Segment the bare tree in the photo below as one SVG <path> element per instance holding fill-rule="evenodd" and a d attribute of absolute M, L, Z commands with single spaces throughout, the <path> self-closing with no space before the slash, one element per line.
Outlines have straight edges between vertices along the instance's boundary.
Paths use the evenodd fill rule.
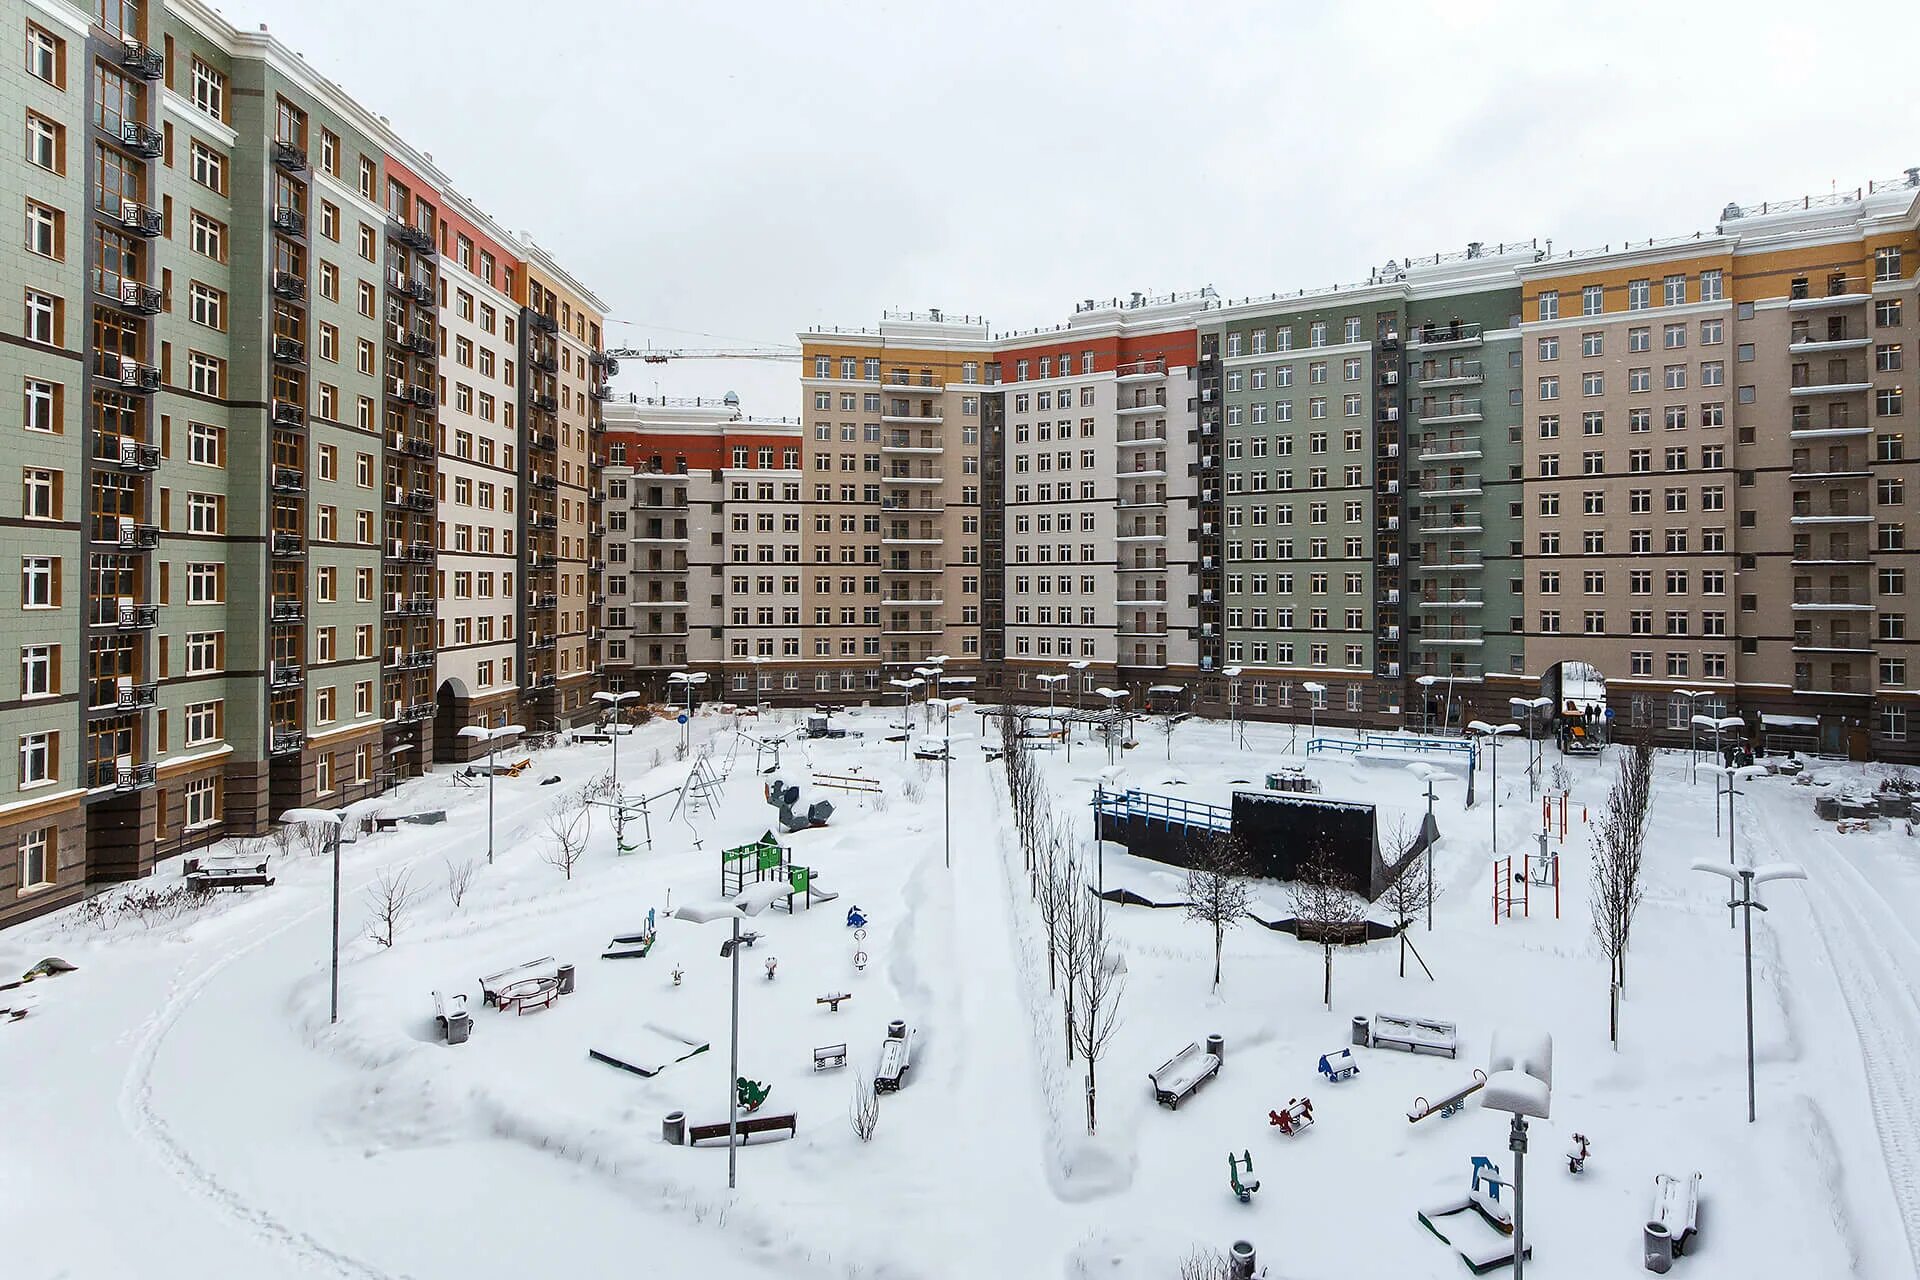
<path fill-rule="evenodd" d="M 1624 988 L 1624 958 L 1630 938 L 1633 919 L 1644 893 L 1641 877 L 1646 828 L 1651 799 L 1652 748 L 1645 740 L 1630 744 L 1620 757 L 1615 780 L 1589 832 L 1595 850 L 1590 873 L 1593 932 L 1609 962 L 1609 1029 L 1611 1042 L 1618 1048 L 1619 998 Z"/>
<path fill-rule="evenodd" d="M 1171 741 L 1175 729 L 1184 717 L 1179 712 L 1170 710 L 1157 717 L 1166 741 L 1166 757 L 1170 762 L 1171 756 Z"/>
<path fill-rule="evenodd" d="M 394 945 L 401 923 L 417 901 L 420 892 L 411 885 L 409 873 L 404 869 L 389 868 L 381 872 L 367 891 L 366 897 L 372 912 L 369 938 L 379 946 L 390 948 Z"/>
<path fill-rule="evenodd" d="M 1083 941 L 1086 919 L 1087 882 L 1070 826 L 1065 820 L 1054 822 L 1053 838 L 1062 850 L 1058 871 L 1060 903 L 1057 929 L 1064 982 L 1063 1014 L 1067 1061 L 1072 1063 L 1076 1044 L 1074 1029 L 1076 993 L 1079 974 L 1075 967 L 1075 957 Z"/>
<path fill-rule="evenodd" d="M 1062 824 L 1053 823 L 1050 819 L 1037 832 L 1033 863 L 1038 890 L 1035 900 L 1041 920 L 1048 958 L 1050 994 L 1057 989 L 1057 974 L 1059 966 L 1062 916 L 1069 908 L 1074 891 L 1070 833 Z"/>
<path fill-rule="evenodd" d="M 1431 882 L 1430 849 L 1416 855 L 1411 852 L 1418 840 L 1418 834 L 1405 815 L 1399 815 L 1382 831 L 1381 845 L 1391 873 L 1395 867 L 1400 868 L 1380 899 L 1391 914 L 1400 936 L 1399 976 L 1404 977 L 1407 948 L 1406 934 L 1412 923 L 1431 902 Z"/>
<path fill-rule="evenodd" d="M 1324 849 L 1317 849 L 1298 869 L 1290 894 L 1300 936 L 1305 940 L 1310 934 L 1321 943 L 1323 950 L 1324 980 L 1323 1001 L 1331 1009 L 1332 961 L 1335 946 L 1349 936 L 1354 926 L 1365 920 L 1364 902 L 1352 891 L 1352 878 L 1336 865 Z"/>
<path fill-rule="evenodd" d="M 1219 1251 L 1196 1246 L 1180 1263 L 1179 1280 L 1230 1280 L 1230 1260 Z"/>
<path fill-rule="evenodd" d="M 862 1074 L 855 1077 L 849 1116 L 851 1127 L 862 1142 L 870 1142 L 876 1132 L 879 1113 L 879 1097 L 870 1080 Z"/>
<path fill-rule="evenodd" d="M 1222 835 L 1204 847 L 1187 878 L 1187 918 L 1208 924 L 1213 933 L 1215 966 L 1212 986 L 1217 989 L 1221 980 L 1221 963 L 1225 933 L 1239 925 L 1251 898 L 1251 888 L 1246 879 L 1251 870 L 1250 858 L 1242 840 L 1231 835 Z"/>
<path fill-rule="evenodd" d="M 1070 990 L 1077 988 L 1078 1002 L 1071 1017 L 1072 1041 L 1087 1062 L 1087 1121 L 1089 1134 L 1096 1133 L 1096 1068 L 1120 1022 L 1120 1006 L 1126 983 L 1126 968 L 1123 955 L 1113 946 L 1108 927 L 1107 903 L 1096 896 L 1088 898 L 1080 912 L 1080 923 L 1070 961 Z"/>
<path fill-rule="evenodd" d="M 584 855 L 588 841 L 591 811 L 582 796 L 563 798 L 546 816 L 545 825 L 551 840 L 544 858 L 549 864 L 561 869 L 569 882 L 573 869 Z"/>
<path fill-rule="evenodd" d="M 448 856 L 444 861 L 447 872 L 447 891 L 452 905 L 457 909 L 461 906 L 477 868 L 478 862 L 472 858 L 457 862 Z"/>

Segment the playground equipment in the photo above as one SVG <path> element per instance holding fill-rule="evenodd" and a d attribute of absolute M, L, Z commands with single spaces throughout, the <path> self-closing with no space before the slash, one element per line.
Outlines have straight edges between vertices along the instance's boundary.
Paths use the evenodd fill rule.
<path fill-rule="evenodd" d="M 1464 1108 L 1466 1098 L 1484 1087 L 1486 1080 L 1485 1072 L 1476 1068 L 1469 1083 L 1431 1102 L 1424 1096 L 1417 1096 L 1413 1108 L 1408 1111 L 1407 1116 L 1411 1124 L 1437 1113 L 1444 1119 L 1457 1114 Z"/>
<path fill-rule="evenodd" d="M 637 933 L 614 936 L 602 954 L 602 958 L 616 959 L 631 958 L 645 958 L 656 940 L 655 913 L 650 907 L 644 929 Z"/>
<path fill-rule="evenodd" d="M 1193 1093 L 1203 1084 L 1218 1075 L 1222 1061 L 1218 1053 L 1202 1050 L 1198 1042 L 1192 1042 L 1149 1074 L 1156 1102 L 1176 1111 L 1180 1102 Z"/>
<path fill-rule="evenodd" d="M 1499 1176 L 1499 1167 L 1485 1156 L 1473 1156 L 1470 1185 L 1465 1195 L 1445 1195 L 1417 1213 L 1418 1219 L 1434 1236 L 1453 1248 L 1476 1276 L 1514 1261 L 1513 1227 L 1510 1201 L 1501 1194 L 1509 1184 Z M 1531 1248 L 1525 1248 L 1525 1256 L 1531 1257 Z"/>
<path fill-rule="evenodd" d="M 1305 1097 L 1289 1099 L 1285 1110 L 1269 1110 L 1270 1125 L 1279 1128 L 1284 1135 L 1292 1137 L 1314 1123 L 1311 1100 Z"/>
<path fill-rule="evenodd" d="M 846 922 L 847 927 L 855 929 L 864 929 L 867 923 L 867 918 L 860 907 L 854 905 L 847 911 Z"/>
<path fill-rule="evenodd" d="M 708 1050 L 710 1046 L 707 1042 L 691 1039 L 679 1033 L 649 1024 L 621 1034 L 619 1046 L 613 1049 L 595 1048 L 589 1050 L 590 1059 L 645 1077 L 652 1077 L 673 1064 L 684 1061 Z"/>
<path fill-rule="evenodd" d="M 813 1071 L 818 1071 L 846 1066 L 846 1044 L 842 1043 L 815 1047 L 813 1051 Z"/>
<path fill-rule="evenodd" d="M 1549 831 L 1555 826 L 1555 801 L 1558 801 L 1557 825 L 1560 843 L 1565 844 L 1568 827 L 1569 798 L 1567 793 L 1562 792 L 1557 795 L 1542 796 L 1542 831 Z"/>
<path fill-rule="evenodd" d="M 1319 1072 L 1331 1083 L 1345 1081 L 1358 1073 L 1359 1065 L 1351 1053 L 1350 1048 L 1343 1047 L 1335 1051 L 1321 1055 L 1317 1065 Z"/>
<path fill-rule="evenodd" d="M 851 793 L 882 795 L 883 789 L 879 779 L 856 774 L 825 774 L 814 772 L 810 780 L 813 786 L 836 789 Z"/>
<path fill-rule="evenodd" d="M 779 823 L 783 830 L 790 833 L 826 826 L 834 806 L 828 801 L 818 801 L 809 806 L 804 814 L 795 809 L 800 799 L 799 786 L 786 786 L 777 778 L 770 781 L 766 790 L 767 802 L 779 809 Z"/>
<path fill-rule="evenodd" d="M 777 957 L 772 956 L 768 956 L 764 963 L 765 976 L 769 982 L 775 979 L 778 962 Z"/>
<path fill-rule="evenodd" d="M 1230 1185 L 1237 1200 L 1243 1204 L 1249 1203 L 1253 1194 L 1260 1190 L 1260 1182 L 1256 1180 L 1243 1180 L 1241 1174 L 1243 1170 L 1248 1174 L 1253 1173 L 1253 1164 L 1249 1150 L 1236 1157 L 1229 1151 Z"/>
<path fill-rule="evenodd" d="M 807 715 L 805 723 L 805 736 L 809 739 L 834 739 L 847 737 L 847 730 L 834 727 L 829 722 L 829 713 Z"/>
<path fill-rule="evenodd" d="M 850 992 L 837 992 L 824 994 L 816 998 L 816 1004 L 824 1004 L 828 1006 L 831 1013 L 837 1013 L 841 1002 L 853 998 Z"/>
<path fill-rule="evenodd" d="M 1354 756 L 1419 756 L 1436 757 L 1442 762 L 1456 762 L 1470 770 L 1477 765 L 1477 746 L 1471 739 L 1395 734 L 1368 731 L 1355 738 L 1311 737 L 1306 746 L 1306 755 L 1333 753 Z"/>
<path fill-rule="evenodd" d="M 1583 1173 L 1586 1162 L 1590 1155 L 1590 1142 L 1586 1136 L 1575 1131 L 1571 1136 L 1567 1153 L 1569 1172 L 1575 1174 Z"/>
<path fill-rule="evenodd" d="M 1370 1046 L 1376 1048 L 1392 1048 L 1415 1054 L 1428 1053 L 1454 1058 L 1457 1051 L 1457 1027 L 1451 1022 L 1377 1013 L 1371 1021 L 1369 1031 Z"/>
<path fill-rule="evenodd" d="M 1644 1264 L 1647 1270 L 1663 1274 L 1669 1270 L 1675 1257 L 1681 1256 L 1697 1227 L 1699 1185 L 1703 1174 L 1697 1171 L 1690 1175 L 1678 1177 L 1662 1173 L 1656 1176 L 1651 1209 L 1644 1233 Z"/>
<path fill-rule="evenodd" d="M 785 851 L 771 831 L 767 831 L 756 841 L 721 852 L 722 897 L 731 898 L 743 892 L 747 885 L 786 879 L 787 865 Z"/>
<path fill-rule="evenodd" d="M 736 1104 L 738 1108 L 748 1113 L 756 1112 L 770 1094 L 772 1086 L 744 1077 L 737 1077 L 736 1082 Z"/>
<path fill-rule="evenodd" d="M 1522 856 L 1520 869 L 1515 870 L 1513 855 L 1494 859 L 1491 864 L 1493 877 L 1492 894 L 1493 918 L 1496 924 L 1503 918 L 1512 920 L 1517 903 L 1521 918 L 1530 918 L 1531 887 L 1551 888 L 1553 897 L 1554 919 L 1560 919 L 1560 855 L 1548 847 L 1549 831 L 1543 830 L 1535 835 L 1540 850 Z"/>

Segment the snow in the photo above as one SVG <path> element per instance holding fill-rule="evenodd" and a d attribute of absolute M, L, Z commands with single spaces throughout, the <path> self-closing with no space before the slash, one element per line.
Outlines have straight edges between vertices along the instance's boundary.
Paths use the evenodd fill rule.
<path fill-rule="evenodd" d="M 792 862 L 812 866 L 844 899 L 823 908 L 758 889 L 757 946 L 741 955 L 740 1074 L 774 1086 L 768 1109 L 799 1116 L 796 1136 L 739 1150 L 739 1190 L 727 1190 L 725 1147 L 670 1147 L 660 1133 L 666 1112 L 722 1123 L 731 1104 L 727 927 L 692 924 L 686 906 L 717 901 L 720 850 L 757 838 L 775 816 L 728 717 L 703 709 L 690 726 L 726 777 L 711 805 L 653 825 L 652 848 L 619 855 L 604 809 L 570 881 L 541 857 L 547 811 L 612 765 L 611 743 L 553 747 L 523 777 L 495 779 L 496 859 L 485 864 L 487 790 L 453 786 L 444 771 L 356 808 L 356 815 L 446 809 L 447 822 L 359 836 L 343 849 L 342 1021 L 328 1024 L 328 859 L 276 851 L 273 886 L 218 894 L 182 919 L 104 929 L 71 909 L 0 934 L 0 975 L 57 954 L 80 968 L 0 995 L 37 997 L 29 1015 L 0 1025 L 0 1088 L 15 1100 L 0 1148 L 0 1226 L 8 1276 L 571 1276 L 642 1263 L 649 1272 L 720 1277 L 1167 1277 L 1190 1248 L 1251 1239 L 1277 1275 L 1464 1276 L 1462 1261 L 1419 1224 L 1418 1209 L 1467 1198 L 1471 1156 L 1492 1156 L 1510 1176 L 1506 1115 L 1472 1095 L 1460 1115 L 1407 1122 L 1409 1103 L 1461 1089 L 1502 1032 L 1553 1036 L 1552 1120 L 1533 1120 L 1526 1211 L 1531 1276 L 1640 1275 L 1640 1235 L 1657 1174 L 1704 1172 L 1701 1244 L 1677 1265 L 1688 1277 L 1907 1276 L 1920 1271 L 1920 857 L 1899 823 L 1846 835 L 1812 817 L 1815 789 L 1770 776 L 1744 784 L 1737 817 L 1741 861 L 1801 863 L 1809 879 L 1773 885 L 1753 922 L 1759 1123 L 1746 1124 L 1742 961 L 1724 879 L 1690 870 L 1694 857 L 1725 854 L 1710 778 L 1689 785 L 1684 751 L 1659 758 L 1644 900 L 1627 957 L 1619 1051 L 1608 1046 L 1605 963 L 1588 929 L 1586 813 L 1598 813 L 1616 755 L 1574 759 L 1560 913 L 1493 921 L 1487 772 L 1471 814 L 1459 786 L 1438 791 L 1437 899 L 1408 935 L 1434 979 L 1388 940 L 1334 954 L 1332 1009 L 1321 1005 L 1322 950 L 1249 923 L 1227 935 L 1221 989 L 1212 990 L 1212 936 L 1182 910 L 1109 909 L 1127 975 L 1120 1027 L 1098 1069 L 1099 1135 L 1087 1136 L 1084 1063 L 1066 1061 L 1062 1016 L 997 764 L 955 753 L 949 867 L 939 765 L 903 760 L 877 709 L 838 717 L 866 737 L 790 743 L 781 776 L 861 771 L 885 792 L 838 796 L 830 826 L 783 837 Z M 1288 753 L 1293 727 L 1198 721 L 1112 761 L 1101 744 L 1033 754 L 1056 805 L 1087 841 L 1096 783 L 1218 804 L 1280 760 L 1302 763 L 1330 801 L 1376 805 L 1384 822 L 1425 814 L 1425 784 L 1407 772 Z M 1456 1023 L 1459 1060 L 1356 1047 L 1357 1076 L 1329 1086 L 1316 1059 L 1381 1007 Z M 521 1016 L 479 1007 L 478 977 L 547 956 L 576 967 L 576 991 Z M 912 1067 L 865 1145 L 846 1122 L 854 1077 L 871 1079 L 892 1020 L 914 1027 Z M 1218 1076 L 1169 1112 L 1144 1078 L 1174 1050 L 1212 1034 L 1226 1043 Z M 677 725 L 656 719 L 619 742 L 629 798 L 676 776 Z M 389 950 L 367 941 L 365 887 L 387 869 L 408 871 L 422 894 Z M 1184 897 L 1184 875 L 1104 846 L 1098 876 L 1157 901 Z M 1500 773 L 1500 847 L 1524 847 L 1538 811 L 1518 770 Z M 472 1039 L 446 1046 L 434 1024 L 432 992 L 469 992 Z M 647 959 L 600 960 L 608 938 L 637 930 L 655 907 L 660 936 Z M 1267 1125 L 1267 1111 L 1312 1090 L 1316 1125 L 1291 1141 Z M 1263 1190 L 1243 1206 L 1226 1186 L 1225 1151 L 1253 1150 Z M 1816 781 L 1870 791 L 1884 768 L 1815 762 Z M 1557 1155 L 1576 1128 L 1594 1142 L 1585 1173 L 1571 1176 Z M 447 863 L 481 861 L 461 905 L 446 893 Z M 847 1070 L 812 1071 L 812 1048 L 845 1042 Z M 592 1060 L 593 1049 L 658 1071 L 647 1078 Z M 862 940 L 844 922 L 852 902 L 869 917 Z M 815 997 L 846 991 L 837 1014 Z"/>

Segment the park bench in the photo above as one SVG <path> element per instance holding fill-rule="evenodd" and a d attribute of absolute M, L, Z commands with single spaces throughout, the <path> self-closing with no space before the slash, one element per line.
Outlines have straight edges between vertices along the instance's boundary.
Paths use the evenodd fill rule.
<path fill-rule="evenodd" d="M 788 1138 L 797 1134 L 797 1116 L 794 1112 L 774 1115 L 759 1115 L 740 1117 L 733 1121 L 734 1132 L 742 1139 L 758 1134 L 785 1131 Z M 688 1126 L 687 1135 L 689 1145 L 697 1145 L 704 1141 L 726 1141 L 729 1131 L 729 1123 L 722 1123 Z"/>
<path fill-rule="evenodd" d="M 875 1092 L 897 1092 L 911 1064 L 911 1045 L 914 1032 L 902 1021 L 897 1020 L 889 1024 L 888 1036 L 883 1042 L 880 1059 L 874 1079 Z"/>
<path fill-rule="evenodd" d="M 448 1045 L 464 1043 L 469 1038 L 471 1027 L 471 1018 L 466 1006 L 466 995 L 460 992 L 446 998 L 437 990 L 432 993 L 436 1014 L 436 1021 Z"/>
<path fill-rule="evenodd" d="M 1371 1046 L 1397 1049 L 1416 1054 L 1425 1053 L 1455 1057 L 1457 1050 L 1457 1028 L 1453 1022 L 1412 1018 L 1396 1015 L 1376 1014 L 1372 1020 L 1369 1033 Z"/>
<path fill-rule="evenodd" d="M 846 1043 L 815 1047 L 813 1051 L 813 1069 L 817 1071 L 845 1066 L 846 1062 Z"/>
<path fill-rule="evenodd" d="M 1157 1103 L 1176 1110 L 1181 1101 L 1198 1089 L 1200 1085 L 1217 1075 L 1221 1064 L 1218 1055 L 1203 1051 L 1198 1043 L 1194 1041 L 1149 1074 Z"/>
<path fill-rule="evenodd" d="M 275 882 L 268 872 L 269 856 L 264 854 L 206 854 L 185 859 L 182 872 L 189 884 L 196 888 L 208 889 L 225 887 L 270 886 Z"/>
<path fill-rule="evenodd" d="M 842 992 L 825 994 L 816 998 L 816 1004 L 825 1004 L 829 1006 L 830 1012 L 837 1013 L 841 1002 L 851 998 L 851 993 Z"/>

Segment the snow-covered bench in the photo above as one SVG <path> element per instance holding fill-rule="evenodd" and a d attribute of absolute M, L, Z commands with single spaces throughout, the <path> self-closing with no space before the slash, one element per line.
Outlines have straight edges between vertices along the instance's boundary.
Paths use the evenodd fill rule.
<path fill-rule="evenodd" d="M 874 1080 L 875 1092 L 897 1092 L 911 1064 L 911 1048 L 914 1030 L 901 1021 L 890 1023 L 887 1037 L 883 1042 L 880 1058 Z"/>
<path fill-rule="evenodd" d="M 463 992 L 446 997 L 436 990 L 432 994 L 436 1011 L 436 1021 L 448 1045 L 464 1043 L 469 1038 L 471 1027 L 471 1018 L 466 1006 L 467 997 Z"/>
<path fill-rule="evenodd" d="M 268 872 L 269 854 L 209 854 L 183 860 L 183 874 L 189 883 L 197 888 L 269 886 L 274 882 Z"/>
<path fill-rule="evenodd" d="M 1662 1173 L 1656 1176 L 1650 1214 L 1645 1228 L 1644 1249 L 1644 1264 L 1647 1270 L 1663 1274 L 1671 1267 L 1673 1258 L 1682 1254 L 1687 1243 L 1697 1227 L 1698 1189 L 1702 1175 L 1697 1171 L 1688 1176 L 1678 1177 Z"/>
<path fill-rule="evenodd" d="M 1218 1055 L 1202 1050 L 1198 1042 L 1193 1042 L 1149 1074 L 1156 1102 L 1173 1110 L 1202 1084 L 1216 1076 L 1221 1064 Z"/>
<path fill-rule="evenodd" d="M 1372 1047 L 1394 1048 L 1417 1054 L 1426 1053 L 1455 1057 L 1457 1052 L 1457 1029 L 1455 1023 L 1437 1020 L 1412 1018 L 1397 1015 L 1375 1014 L 1370 1025 L 1370 1042 Z"/>
<path fill-rule="evenodd" d="M 518 965 L 480 979 L 484 1005 L 497 1006 L 501 990 L 520 982 L 530 979 L 558 978 L 558 966 L 554 957 L 549 956 Z"/>

